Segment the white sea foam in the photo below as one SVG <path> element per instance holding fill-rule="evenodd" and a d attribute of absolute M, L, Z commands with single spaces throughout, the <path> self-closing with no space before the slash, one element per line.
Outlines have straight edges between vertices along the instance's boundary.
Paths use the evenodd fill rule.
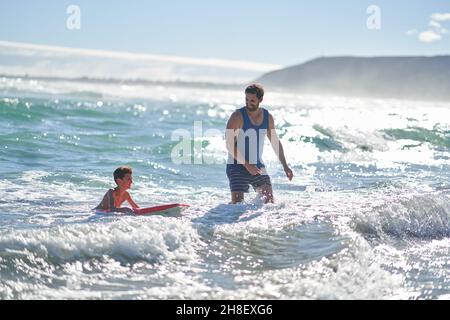
<path fill-rule="evenodd" d="M 450 206 L 448 197 L 441 195 L 432 195 L 434 194 L 422 195 L 413 194 L 411 195 L 399 195 L 393 199 L 387 198 L 387 202 L 375 207 L 370 212 L 366 212 L 356 215 L 355 228 L 367 236 L 374 236 L 382 238 L 389 237 L 393 237 L 401 239 L 415 238 L 420 239 L 439 239 L 450 236 Z"/>
<path fill-rule="evenodd" d="M 110 257 L 118 261 L 140 261 L 155 262 L 161 259 L 169 259 L 189 260 L 194 258 L 193 245 L 197 240 L 196 234 L 189 226 L 184 224 L 179 220 L 173 221 L 159 217 L 154 217 L 150 219 L 132 217 L 128 219 L 124 217 L 118 220 L 102 224 L 100 220 L 92 223 L 83 223 L 54 226 L 29 230 L 17 230 L 14 235 L 3 231 L 0 235 L 0 247 L 2 252 L 26 255 L 30 254 L 36 257 L 42 258 L 51 263 L 59 264 L 74 261 L 87 261 L 91 259 L 100 259 L 105 256 Z"/>

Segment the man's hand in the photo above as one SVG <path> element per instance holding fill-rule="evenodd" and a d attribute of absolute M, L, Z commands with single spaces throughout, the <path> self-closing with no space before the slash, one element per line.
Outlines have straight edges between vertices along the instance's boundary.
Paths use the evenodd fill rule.
<path fill-rule="evenodd" d="M 294 176 L 292 170 L 288 167 L 287 166 L 284 170 L 286 174 L 286 175 L 290 182 L 292 180 Z"/>
<path fill-rule="evenodd" d="M 248 172 L 252 175 L 257 175 L 262 173 L 261 169 L 260 169 L 255 165 L 250 164 L 246 164 L 245 167 Z"/>

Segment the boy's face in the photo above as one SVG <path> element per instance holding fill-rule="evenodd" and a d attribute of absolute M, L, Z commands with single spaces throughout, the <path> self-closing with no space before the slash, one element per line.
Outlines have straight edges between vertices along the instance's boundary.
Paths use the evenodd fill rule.
<path fill-rule="evenodd" d="M 132 175 L 130 174 L 125 174 L 124 178 L 122 179 L 118 178 L 117 180 L 118 186 L 122 189 L 130 189 L 133 181 L 132 180 Z"/>

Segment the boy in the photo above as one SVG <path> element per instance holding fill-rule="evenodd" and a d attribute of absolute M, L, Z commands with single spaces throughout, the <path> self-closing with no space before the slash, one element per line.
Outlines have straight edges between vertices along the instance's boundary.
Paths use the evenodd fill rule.
<path fill-rule="evenodd" d="M 134 212 L 129 208 L 120 208 L 121 205 L 126 201 L 131 205 L 133 209 L 140 208 L 132 199 L 130 195 L 127 191 L 131 187 L 132 181 L 132 168 L 125 166 L 121 166 L 114 171 L 113 176 L 117 186 L 115 189 L 111 189 L 106 193 L 101 202 L 94 210 L 103 210 L 111 212 Z"/>

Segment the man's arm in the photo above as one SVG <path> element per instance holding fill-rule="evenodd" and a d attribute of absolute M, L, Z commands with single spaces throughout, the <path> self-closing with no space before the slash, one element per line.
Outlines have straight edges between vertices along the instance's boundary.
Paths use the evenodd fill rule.
<path fill-rule="evenodd" d="M 267 135 L 271 143 L 273 149 L 278 158 L 282 165 L 288 179 L 291 181 L 293 177 L 294 176 L 292 171 L 289 167 L 286 160 L 283 147 L 281 141 L 280 141 L 276 132 L 274 121 L 274 119 L 272 115 L 270 115 L 269 120 L 269 127 L 267 133 Z"/>
<path fill-rule="evenodd" d="M 244 156 L 240 152 L 237 147 L 237 137 L 239 133 L 240 129 L 242 129 L 243 125 L 243 120 L 241 115 L 239 111 L 235 111 L 231 116 L 227 124 L 225 136 L 226 142 L 226 146 L 228 151 L 232 156 L 239 164 L 243 164 L 247 171 L 252 175 L 262 174 L 262 171 L 256 165 L 250 164 L 246 161 Z"/>

